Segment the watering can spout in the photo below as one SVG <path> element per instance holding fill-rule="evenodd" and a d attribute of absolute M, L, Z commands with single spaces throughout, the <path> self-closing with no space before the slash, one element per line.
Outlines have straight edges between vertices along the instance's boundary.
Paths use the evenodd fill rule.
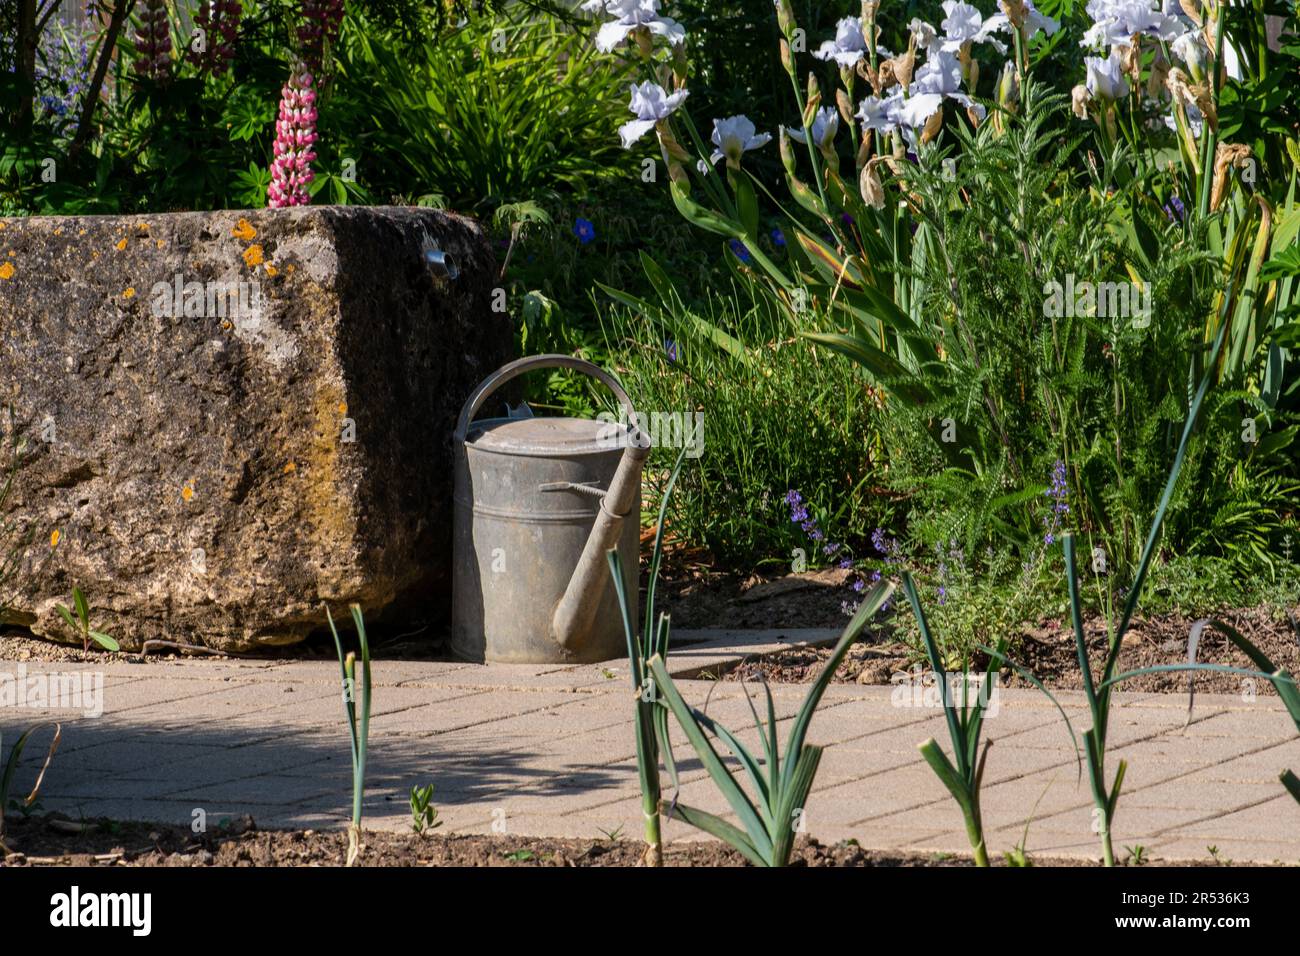
<path fill-rule="evenodd" d="M 601 500 L 601 506 L 581 555 L 562 597 L 556 607 L 552 622 L 553 635 L 559 644 L 569 650 L 577 650 L 591 633 L 592 623 L 610 580 L 610 572 L 605 552 L 617 546 L 626 519 L 639 520 L 642 470 L 650 451 L 650 442 L 634 424 L 625 435 L 627 443 L 614 476 Z"/>

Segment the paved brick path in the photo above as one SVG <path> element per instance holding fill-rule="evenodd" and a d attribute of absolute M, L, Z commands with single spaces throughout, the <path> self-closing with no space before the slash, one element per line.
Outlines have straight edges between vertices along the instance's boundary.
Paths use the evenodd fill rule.
<path fill-rule="evenodd" d="M 335 663 L 192 660 L 99 667 L 105 679 L 103 716 L 90 717 L 60 712 L 65 737 L 41 796 L 44 807 L 69 813 L 187 824 L 198 807 L 212 820 L 248 813 L 263 827 L 341 826 L 350 810 L 350 760 Z M 432 782 L 445 830 L 543 836 L 597 837 L 618 827 L 635 839 L 640 817 L 626 665 L 541 667 L 383 661 L 374 664 L 375 694 L 365 819 L 368 828 L 405 828 L 409 786 Z M 1116 825 L 1116 848 L 1142 844 L 1153 857 L 1207 859 L 1210 844 L 1231 860 L 1300 863 L 1300 809 L 1276 780 L 1283 767 L 1300 768 L 1300 738 L 1277 699 L 1199 695 L 1190 727 L 1183 695 L 1118 694 L 1112 719 L 1112 766 L 1122 756 L 1130 765 Z M 960 812 L 915 750 L 927 736 L 946 742 L 941 711 L 892 705 L 890 687 L 831 686 L 812 725 L 810 741 L 829 745 L 806 816 L 809 832 L 826 843 L 851 837 L 867 848 L 967 852 Z M 985 725 L 992 739 L 983 804 L 990 847 L 999 854 L 1019 841 L 1026 818 L 1040 799 L 1029 835 L 1030 854 L 1096 856 L 1086 778 L 1079 782 L 1069 736 L 1049 700 L 1034 691 L 1002 691 L 1000 712 Z M 825 637 L 829 632 L 677 632 L 672 672 L 693 675 L 717 662 L 797 638 Z M 698 706 L 712 690 L 708 710 L 752 744 L 757 741 L 739 683 L 681 680 L 682 693 Z M 682 742 L 683 800 L 708 810 L 728 810 Z M 4 742 L 43 712 L 0 706 Z M 788 685 L 773 687 L 780 717 L 787 725 L 806 689 Z M 1079 731 L 1088 724 L 1081 694 L 1059 695 Z M 28 673 L 96 671 L 95 665 L 24 665 Z M 670 822 L 667 839 L 697 837 L 688 827 Z M 0 661 L 0 673 L 15 673 L 18 664 Z"/>

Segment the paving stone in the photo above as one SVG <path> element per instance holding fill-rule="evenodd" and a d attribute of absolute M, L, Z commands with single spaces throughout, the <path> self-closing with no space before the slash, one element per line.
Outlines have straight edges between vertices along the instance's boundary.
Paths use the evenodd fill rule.
<path fill-rule="evenodd" d="M 352 765 L 334 661 L 268 662 L 185 660 L 112 667 L 105 672 L 116 702 L 102 717 L 69 719 L 41 801 L 50 810 L 187 824 L 196 806 L 213 816 L 251 813 L 260 826 L 342 827 L 350 812 Z M 432 782 L 445 832 L 491 832 L 503 813 L 509 833 L 593 838 L 624 823 L 625 838 L 638 839 L 641 825 L 631 692 L 618 668 L 553 666 L 500 668 L 452 663 L 395 661 L 377 664 L 364 819 L 367 828 L 403 830 L 409 827 L 409 789 Z M 1195 721 L 1185 729 L 1186 701 L 1176 695 L 1117 695 L 1109 767 L 1124 757 L 1131 763 L 1116 825 L 1115 846 L 1143 844 L 1151 852 L 1203 856 L 1205 844 L 1216 842 L 1243 862 L 1299 855 L 1300 811 L 1286 804 L 1275 774 L 1284 766 L 1300 767 L 1300 742 L 1277 700 L 1198 697 Z M 891 705 L 892 688 L 831 685 L 811 726 L 809 740 L 827 747 L 805 819 L 810 834 L 827 843 L 853 838 L 866 848 L 969 853 L 961 813 L 917 752 L 916 745 L 930 735 L 949 747 L 941 711 Z M 1086 777 L 1080 785 L 1068 734 L 1053 706 L 1038 691 L 1002 690 L 1000 713 L 985 724 L 991 748 L 982 805 L 991 849 L 1001 852 L 1019 842 L 1031 810 L 1030 854 L 1099 856 Z M 740 684 L 682 679 L 677 682 L 685 698 L 733 730 L 756 755 L 762 748 Z M 679 800 L 730 817 L 732 812 L 673 720 L 670 724 L 682 782 Z M 807 687 L 775 684 L 773 690 L 782 746 Z M 1078 731 L 1088 724 L 1081 693 L 1059 694 Z M 666 839 L 702 838 L 676 819 L 665 825 Z M 746 647 L 713 642 L 711 655 L 742 657 Z M 738 762 L 718 743 L 724 762 L 747 788 Z M 0 713 L 6 734 L 21 722 L 12 711 Z M 749 686 L 763 714 L 760 687 Z"/>

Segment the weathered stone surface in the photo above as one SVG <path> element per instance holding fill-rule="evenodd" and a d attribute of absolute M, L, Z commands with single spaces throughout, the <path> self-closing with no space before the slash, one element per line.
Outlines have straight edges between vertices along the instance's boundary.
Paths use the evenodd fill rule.
<path fill-rule="evenodd" d="M 35 536 L 12 616 L 39 634 L 70 637 L 54 609 L 79 584 L 92 603 L 92 620 L 129 648 L 155 637 L 233 650 L 297 641 L 324 622 L 322 603 L 359 602 L 367 611 L 433 621 L 448 613 L 452 492 L 450 436 L 459 407 L 477 382 L 509 357 L 511 335 L 506 316 L 490 310 L 495 267 L 488 242 L 474 221 L 414 208 L 311 207 L 298 210 L 167 214 L 149 216 L 0 219 L 0 410 L 9 405 L 27 448 L 11 502 L 17 523 Z M 435 246 L 455 259 L 459 278 L 435 277 L 423 255 Z"/>

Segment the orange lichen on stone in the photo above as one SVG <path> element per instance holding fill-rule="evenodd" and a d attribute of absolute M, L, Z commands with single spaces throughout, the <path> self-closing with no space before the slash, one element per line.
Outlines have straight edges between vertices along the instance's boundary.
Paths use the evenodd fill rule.
<path fill-rule="evenodd" d="M 182 499 L 187 502 L 192 499 L 194 492 L 191 484 L 187 483 L 182 487 L 181 494 Z"/>
<path fill-rule="evenodd" d="M 261 244 L 253 244 L 246 249 L 242 255 L 243 260 L 248 267 L 252 268 L 263 263 L 264 259 L 263 250 Z"/>
<path fill-rule="evenodd" d="M 250 241 L 257 236 L 256 230 L 246 219 L 242 218 L 238 221 L 237 225 L 232 231 L 232 235 L 237 238 L 244 241 Z"/>
<path fill-rule="evenodd" d="M 285 466 L 283 470 L 283 474 L 290 474 L 296 471 L 296 464 L 290 460 Z"/>
<path fill-rule="evenodd" d="M 127 238 L 123 238 L 115 244 L 115 248 L 119 251 L 125 250 L 127 245 Z"/>
<path fill-rule="evenodd" d="M 230 330 L 233 326 L 231 322 L 227 319 L 221 321 L 220 326 L 223 330 Z"/>
<path fill-rule="evenodd" d="M 129 287 L 123 291 L 122 296 L 125 299 L 129 299 L 135 297 L 135 291 L 134 287 Z"/>
<path fill-rule="evenodd" d="M 56 529 L 51 533 L 50 542 L 51 548 L 56 548 L 60 540 L 61 536 L 60 530 Z"/>
<path fill-rule="evenodd" d="M 8 280 L 14 275 L 15 269 L 12 263 L 6 262 L 0 265 L 0 280 Z"/>
<path fill-rule="evenodd" d="M 295 270 L 295 266 L 292 264 L 287 265 L 285 270 L 287 274 L 292 274 Z"/>
<path fill-rule="evenodd" d="M 278 275 L 278 269 L 273 265 L 269 263 L 265 263 L 265 269 L 268 276 L 274 277 Z"/>
<path fill-rule="evenodd" d="M 347 415 L 347 406 L 346 402 L 340 402 L 338 407 L 340 415 Z"/>
<path fill-rule="evenodd" d="M 156 247 L 161 249 L 162 247 L 163 249 L 164 244 L 163 240 L 159 239 L 160 240 L 156 240 Z"/>

